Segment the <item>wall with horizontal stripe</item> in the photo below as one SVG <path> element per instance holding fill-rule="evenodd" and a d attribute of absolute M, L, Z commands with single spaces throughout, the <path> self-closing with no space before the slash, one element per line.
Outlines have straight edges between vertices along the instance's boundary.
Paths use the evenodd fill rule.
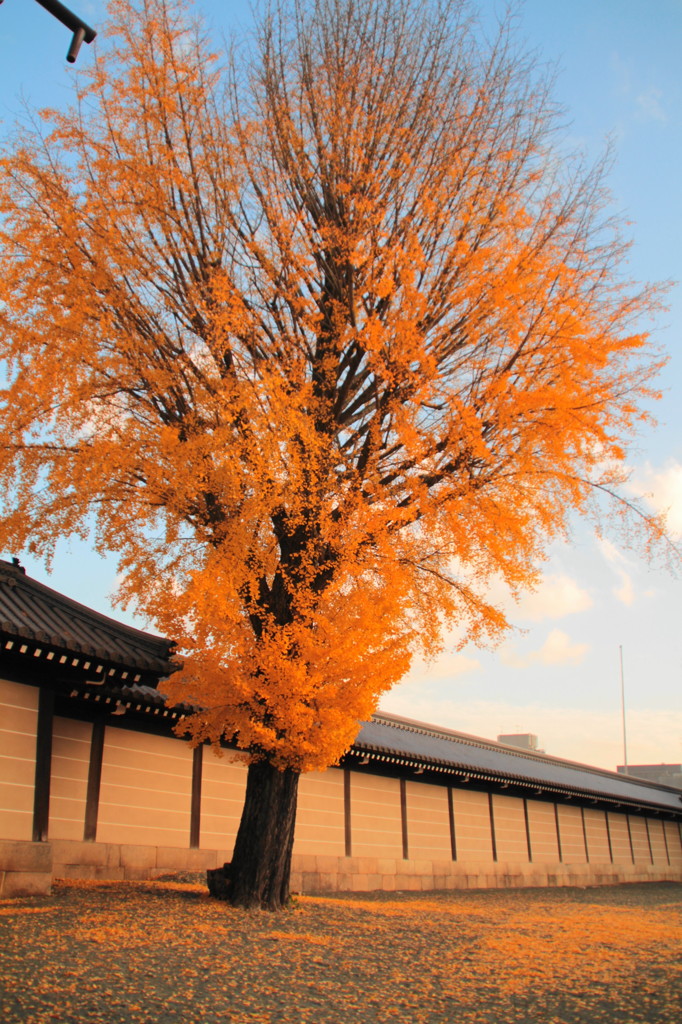
<path fill-rule="evenodd" d="M 187 744 L 176 739 L 107 726 L 105 734 L 97 826 L 97 841 L 104 843 L 122 843 L 156 846 L 183 846 L 189 844 L 192 765 L 192 752 Z"/>
<path fill-rule="evenodd" d="M 52 763 L 49 810 L 49 838 L 81 840 L 84 836 L 84 827 L 91 745 L 93 727 L 91 723 L 55 716 L 53 726 Z"/>
<path fill-rule="evenodd" d="M 35 687 L 0 679 L 0 838 L 30 841 L 32 837 L 34 801 L 34 791 L 39 689 Z"/>
<path fill-rule="evenodd" d="M 678 823 L 618 810 L 607 810 L 558 797 L 553 801 L 473 787 L 465 782 L 442 786 L 418 777 L 374 774 L 369 766 L 310 773 L 301 777 L 294 851 L 294 886 L 303 889 L 429 888 L 486 885 L 589 884 L 610 881 L 682 878 L 682 835 Z M 38 807 L 49 807 L 48 841 L 53 845 L 56 874 L 91 877 L 148 877 L 174 870 L 202 870 L 230 859 L 244 798 L 246 766 L 233 752 L 218 758 L 209 746 L 194 752 L 183 740 L 100 719 L 94 723 L 56 715 L 52 719 L 51 773 L 40 801 L 36 795 L 36 740 L 39 706 L 37 687 L 0 680 L 0 840 L 30 841 Z"/>

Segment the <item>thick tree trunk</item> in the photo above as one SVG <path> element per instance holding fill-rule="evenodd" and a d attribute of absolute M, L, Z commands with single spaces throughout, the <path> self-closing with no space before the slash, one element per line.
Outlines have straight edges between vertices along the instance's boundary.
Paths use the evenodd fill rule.
<path fill-rule="evenodd" d="M 264 760 L 249 766 L 244 807 L 234 849 L 232 861 L 223 868 L 208 873 L 209 890 L 213 896 L 227 900 L 235 906 L 249 908 L 258 907 L 275 911 L 285 906 L 289 898 L 289 885 L 296 812 L 299 773 L 290 769 L 280 771 Z"/>

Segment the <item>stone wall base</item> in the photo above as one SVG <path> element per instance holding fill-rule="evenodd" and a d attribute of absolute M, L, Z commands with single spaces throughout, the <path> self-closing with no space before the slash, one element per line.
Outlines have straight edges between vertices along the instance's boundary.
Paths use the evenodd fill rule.
<path fill-rule="evenodd" d="M 179 872 L 202 872 L 222 865 L 229 857 L 229 851 L 217 851 L 183 848 L 104 843 L 64 840 L 53 840 L 53 877 L 65 879 L 144 880 Z"/>
<path fill-rule="evenodd" d="M 22 896 L 45 895 L 51 893 L 53 857 L 51 844 L 6 840 L 0 840 L 0 896 L 5 898 Z"/>
<path fill-rule="evenodd" d="M 419 891 L 491 888 L 605 885 L 633 882 L 682 881 L 682 870 L 662 865 L 594 863 L 584 864 L 433 861 L 311 855 L 296 855 L 292 860 L 291 891 L 302 893 L 365 892 L 374 890 L 393 891 Z M 202 872 L 222 865 L 229 857 L 229 852 L 165 847 L 55 840 L 46 844 L 0 840 L 0 897 L 48 894 L 53 878 L 107 880 L 144 880 L 175 873 Z"/>
<path fill-rule="evenodd" d="M 346 891 L 421 891 L 495 888 L 612 885 L 631 882 L 682 881 L 682 870 L 665 865 L 594 863 L 587 864 L 486 862 L 399 860 L 313 856 L 293 857 L 291 891 L 304 893 Z"/>
<path fill-rule="evenodd" d="M 294 855 L 292 865 L 291 890 L 299 893 L 348 891 L 421 891 L 457 889 L 563 886 L 585 886 L 654 881 L 682 881 L 682 870 L 665 865 L 596 863 L 586 864 L 433 861 L 311 855 Z M 176 872 L 202 872 L 222 865 L 230 856 L 229 850 L 219 851 L 53 840 L 54 878 L 128 879 L 150 879 Z"/>

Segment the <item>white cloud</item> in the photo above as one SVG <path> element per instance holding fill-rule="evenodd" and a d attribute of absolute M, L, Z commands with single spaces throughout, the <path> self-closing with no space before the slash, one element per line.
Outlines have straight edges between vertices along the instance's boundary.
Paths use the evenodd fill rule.
<path fill-rule="evenodd" d="M 637 121 L 654 121 L 662 124 L 668 122 L 668 116 L 664 108 L 664 95 L 661 90 L 651 85 L 636 92 L 641 83 L 635 82 L 634 67 L 632 63 L 622 58 L 620 54 L 614 51 L 610 56 L 609 62 L 614 94 L 619 97 L 629 99 L 634 95 L 634 115 Z"/>
<path fill-rule="evenodd" d="M 635 601 L 635 591 L 633 582 L 631 577 L 625 570 L 619 570 L 618 574 L 620 578 L 620 584 L 613 588 L 613 594 L 619 601 L 627 606 L 632 606 Z"/>
<path fill-rule="evenodd" d="M 479 672 L 482 668 L 480 660 L 458 653 L 446 652 L 430 664 L 420 660 L 416 661 L 408 676 L 409 679 L 419 679 L 426 669 L 430 680 L 447 680 L 468 675 Z"/>
<path fill-rule="evenodd" d="M 620 564 L 628 561 L 625 557 L 616 547 L 611 541 L 603 537 L 597 537 L 597 546 L 605 560 L 611 564 Z"/>
<path fill-rule="evenodd" d="M 535 664 L 548 665 L 578 665 L 583 661 L 589 649 L 589 645 L 574 642 L 566 633 L 558 629 L 553 629 L 541 647 L 522 656 L 512 647 L 501 647 L 500 652 L 500 658 L 504 665 L 514 668 L 527 668 Z"/>
<path fill-rule="evenodd" d="M 675 460 L 669 460 L 661 469 L 648 464 L 635 473 L 631 483 L 631 488 L 637 496 L 644 498 L 655 511 L 665 513 L 669 531 L 674 535 L 682 535 L 682 464 Z"/>
<path fill-rule="evenodd" d="M 486 590 L 486 598 L 504 613 L 509 623 L 515 626 L 521 625 L 525 622 L 536 622 L 546 620 L 555 620 L 591 608 L 593 601 L 588 591 L 582 588 L 575 579 L 561 572 L 542 575 L 536 588 L 524 592 L 519 600 L 515 600 L 508 587 L 500 577 L 493 578 Z"/>
<path fill-rule="evenodd" d="M 545 619 L 556 619 L 588 609 L 592 606 L 592 599 L 588 592 L 579 586 L 577 582 L 568 576 L 556 574 L 545 576 L 536 591 L 530 593 L 522 598 L 518 606 L 519 617 L 532 621 L 539 621 Z"/>
<path fill-rule="evenodd" d="M 635 109 L 636 115 L 639 120 L 650 121 L 655 121 L 659 123 L 666 123 L 668 119 L 662 104 L 663 93 L 658 89 L 654 87 L 650 87 L 635 98 Z"/>
<path fill-rule="evenodd" d="M 630 93 L 632 85 L 632 69 L 630 64 L 625 60 L 621 56 L 617 51 L 612 51 L 610 55 L 609 62 L 616 95 L 624 96 Z"/>
<path fill-rule="evenodd" d="M 598 538 L 597 545 L 602 555 L 611 566 L 618 578 L 619 582 L 612 590 L 613 595 L 622 603 L 629 607 L 633 605 L 636 599 L 636 592 L 632 577 L 625 567 L 631 564 L 627 557 L 605 538 Z"/>

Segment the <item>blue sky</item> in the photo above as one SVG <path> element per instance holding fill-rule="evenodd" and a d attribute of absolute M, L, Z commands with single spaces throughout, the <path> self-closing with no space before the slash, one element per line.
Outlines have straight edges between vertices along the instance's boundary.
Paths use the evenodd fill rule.
<path fill-rule="evenodd" d="M 612 768 L 622 761 L 619 646 L 623 645 L 629 762 L 682 762 L 682 582 L 608 541 L 599 540 L 585 524 L 577 524 L 572 542 L 552 547 L 539 591 L 507 609 L 518 630 L 494 652 L 469 649 L 454 654 L 451 644 L 432 666 L 415 665 L 409 677 L 381 702 L 385 710 L 493 738 L 500 732 L 534 732 L 547 752 Z M 609 178 L 614 210 L 631 222 L 630 275 L 638 280 L 682 280 L 682 192 L 678 183 L 682 158 L 682 73 L 679 69 L 679 44 L 682 37 L 682 0 L 570 0 L 529 0 L 518 8 L 519 33 L 540 59 L 559 67 L 554 96 L 566 110 L 564 145 L 597 158 L 610 138 L 616 160 Z M 74 70 L 64 61 L 70 34 L 33 0 L 6 0 L 0 11 L 0 131 L 8 131 L 23 97 L 33 106 L 68 104 Z M 678 283 L 669 292 L 669 310 L 659 316 L 654 335 L 671 356 L 660 382 L 665 393 L 656 410 L 658 426 L 645 430 L 631 459 L 633 493 L 649 494 L 652 506 L 669 509 L 671 531 L 682 537 L 682 291 Z M 116 577 L 115 563 L 100 559 L 85 543 L 61 544 L 51 576 L 37 562 L 23 558 L 29 574 L 101 611 L 127 618 L 110 603 Z M 247 4 L 203 0 L 199 5 L 218 35 L 249 16 Z M 70 6 L 95 28 L 103 25 L 105 4 L 97 0 L 70 0 Z M 90 47 L 83 46 L 77 67 L 90 59 Z M 482 3 L 486 16 L 501 5 Z"/>

